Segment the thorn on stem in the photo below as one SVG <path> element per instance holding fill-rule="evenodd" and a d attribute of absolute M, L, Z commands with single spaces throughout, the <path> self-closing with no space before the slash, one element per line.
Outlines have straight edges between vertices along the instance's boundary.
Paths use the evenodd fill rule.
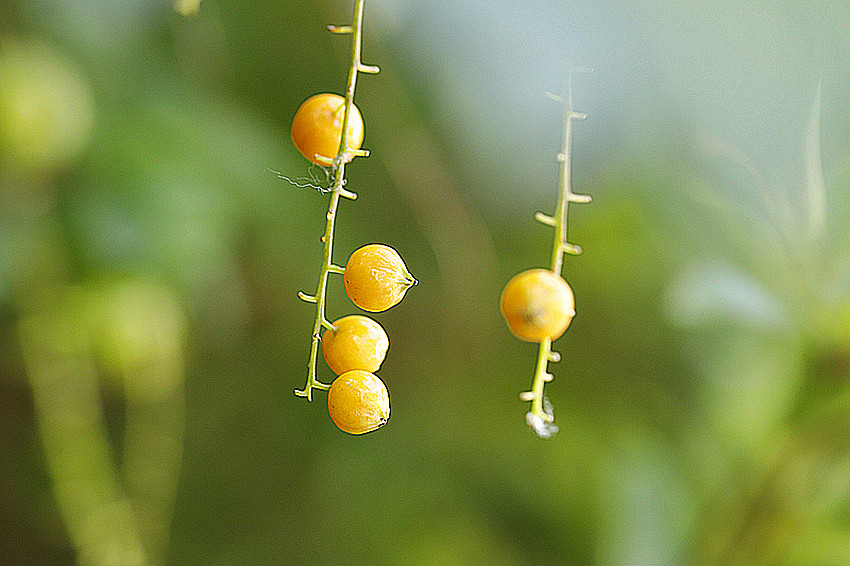
<path fill-rule="evenodd" d="M 549 226 L 555 226 L 556 222 L 554 218 L 541 212 L 537 212 L 535 215 L 535 218 L 537 221 Z"/>
<path fill-rule="evenodd" d="M 356 200 L 357 198 L 357 194 L 353 192 L 347 190 L 340 187 L 339 192 L 340 196 L 347 198 L 351 200 Z"/>
<path fill-rule="evenodd" d="M 314 154 L 315 161 L 316 159 L 321 165 L 330 167 L 335 165 L 335 160 L 318 154 Z"/>
<path fill-rule="evenodd" d="M 563 251 L 570 254 L 577 255 L 582 254 L 582 249 L 580 246 L 568 243 L 564 243 L 562 246 Z"/>
<path fill-rule="evenodd" d="M 378 66 L 368 65 L 358 65 L 358 71 L 369 74 L 376 74 L 380 72 L 380 68 Z"/>
<path fill-rule="evenodd" d="M 337 34 L 350 34 L 353 30 L 351 26 L 346 26 L 328 25 L 327 27 L 330 32 Z"/>
<path fill-rule="evenodd" d="M 525 392 L 521 392 L 519 396 L 522 401 L 533 401 L 536 397 L 533 391 L 523 391 Z"/>

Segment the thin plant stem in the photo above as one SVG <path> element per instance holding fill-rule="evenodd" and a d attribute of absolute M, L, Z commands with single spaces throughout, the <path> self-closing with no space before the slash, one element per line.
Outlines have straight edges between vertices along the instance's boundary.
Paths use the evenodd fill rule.
<path fill-rule="evenodd" d="M 577 254 L 581 253 L 581 248 L 567 241 L 568 212 L 570 203 L 591 203 L 591 197 L 587 195 L 578 195 L 572 192 L 571 183 L 571 141 L 573 120 L 587 118 L 584 113 L 576 112 L 573 108 L 571 78 L 566 98 L 550 94 L 549 97 L 563 104 L 566 108 L 561 152 L 557 156 L 561 164 L 560 171 L 558 197 L 555 214 L 550 216 L 538 212 L 535 217 L 539 222 L 554 227 L 554 239 L 550 266 L 551 272 L 561 276 L 564 253 Z M 559 361 L 560 355 L 551 350 L 551 339 L 544 339 L 539 345 L 536 370 L 531 390 L 521 394 L 522 400 L 531 402 L 531 410 L 527 416 L 528 425 L 541 437 L 548 438 L 558 430 L 552 423 L 555 417 L 545 403 L 544 387 L 545 383 L 552 380 L 552 375 L 548 371 L 548 363 Z M 576 72 L 587 71 L 583 69 Z"/>
<path fill-rule="evenodd" d="M 352 35 L 351 55 L 344 107 L 344 113 L 340 146 L 336 158 L 326 164 L 332 166 L 334 178 L 326 218 L 326 228 L 321 240 L 324 244 L 323 258 L 316 293 L 311 296 L 299 292 L 300 299 L 316 304 L 316 315 L 313 327 L 310 358 L 308 364 L 308 376 L 304 390 L 295 390 L 295 394 L 312 401 L 312 389 L 328 390 L 330 385 L 317 380 L 317 367 L 319 343 L 321 339 L 322 328 L 333 329 L 333 325 L 327 320 L 325 311 L 328 276 L 331 273 L 343 274 L 345 269 L 332 263 L 334 233 L 337 209 L 341 197 L 356 199 L 356 194 L 345 189 L 345 163 L 353 157 L 366 157 L 370 153 L 366 150 L 350 148 L 348 144 L 349 119 L 353 103 L 358 72 L 375 73 L 379 71 L 378 67 L 362 65 L 361 60 L 362 26 L 365 0 L 356 0 L 352 26 L 329 26 L 329 30 L 333 33 Z"/>

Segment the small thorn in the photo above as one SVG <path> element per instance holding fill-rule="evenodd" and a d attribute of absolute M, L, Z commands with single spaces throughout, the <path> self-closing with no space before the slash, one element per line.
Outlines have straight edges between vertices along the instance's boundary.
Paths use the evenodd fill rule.
<path fill-rule="evenodd" d="M 569 202 L 586 204 L 592 202 L 592 197 L 589 195 L 574 194 L 570 193 L 568 197 Z"/>
<path fill-rule="evenodd" d="M 321 235 L 323 236 L 320 236 L 319 240 L 321 243 L 325 243 L 326 242 L 326 238 L 325 235 Z"/>
<path fill-rule="evenodd" d="M 357 194 L 340 187 L 339 191 L 340 195 L 341 196 L 347 198 L 351 200 L 356 200 L 357 198 Z"/>
<path fill-rule="evenodd" d="M 566 155 L 563 153 L 561 152 L 556 155 L 556 160 L 560 162 L 564 162 L 566 159 Z"/>
<path fill-rule="evenodd" d="M 369 74 L 377 74 L 380 72 L 380 68 L 378 66 L 368 65 L 358 65 L 358 71 Z"/>
<path fill-rule="evenodd" d="M 549 353 L 549 360 L 556 363 L 560 361 L 561 359 L 559 352 L 558 352 L 553 351 Z"/>
<path fill-rule="evenodd" d="M 549 373 L 545 373 L 543 377 L 544 382 L 551 382 L 554 378 L 553 374 Z"/>
<path fill-rule="evenodd" d="M 556 222 L 554 218 L 541 212 L 537 212 L 534 219 L 546 225 L 551 226 L 556 226 Z"/>
<path fill-rule="evenodd" d="M 328 25 L 327 27 L 330 32 L 337 34 L 350 34 L 353 30 L 351 26 L 346 26 Z"/>
<path fill-rule="evenodd" d="M 523 401 L 532 401 L 535 399 L 535 395 L 533 391 L 524 391 L 519 394 L 520 399 Z"/>
<path fill-rule="evenodd" d="M 566 243 L 562 245 L 563 252 L 574 255 L 578 255 L 582 253 L 582 248 L 577 245 Z"/>

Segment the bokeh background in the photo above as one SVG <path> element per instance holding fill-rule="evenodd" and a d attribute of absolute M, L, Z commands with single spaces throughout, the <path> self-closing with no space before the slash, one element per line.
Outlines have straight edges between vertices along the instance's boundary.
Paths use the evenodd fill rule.
<path fill-rule="evenodd" d="M 354 4 L 348 0 L 204 0 L 194 18 L 181 16 L 166 0 L 3 0 L 0 4 L 0 563 L 12 565 L 606 565 L 831 566 L 850 562 L 850 3 L 824 0 L 527 0 L 367 0 L 363 57 L 382 74 L 360 76 L 357 92 L 371 158 L 355 160 L 346 173 L 358 200 L 341 202 L 335 260 L 372 241 L 394 245 L 420 282 L 398 306 L 377 316 L 392 344 L 380 374 L 389 387 L 393 414 L 388 426 L 360 438 L 342 434 L 328 418 L 323 391 L 310 403 L 292 394 L 306 379 L 313 311 L 295 293 L 315 289 L 327 196 L 283 181 L 309 176 L 308 164 L 289 143 L 289 122 L 299 104 L 313 93 L 345 89 L 349 38 L 326 33 L 326 23 L 348 24 Z M 578 315 L 555 347 L 562 355 L 547 390 L 561 432 L 545 442 L 528 431 L 518 394 L 531 384 L 537 348 L 512 338 L 497 312 L 500 289 L 515 272 L 548 264 L 552 233 L 532 216 L 554 209 L 563 109 L 544 93 L 564 93 L 571 68 L 593 67 L 572 81 L 576 108 L 590 116 L 574 128 L 574 189 L 595 199 L 570 211 L 570 239 L 586 251 L 565 261 L 564 275 L 575 291 Z M 336 277 L 329 288 L 330 318 L 356 312 Z M 333 377 L 322 362 L 319 379 Z"/>

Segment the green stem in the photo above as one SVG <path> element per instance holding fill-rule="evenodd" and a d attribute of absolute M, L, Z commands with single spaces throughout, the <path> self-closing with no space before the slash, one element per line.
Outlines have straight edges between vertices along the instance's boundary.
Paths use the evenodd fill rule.
<path fill-rule="evenodd" d="M 551 272 L 561 275 L 564 253 L 579 254 L 582 248 L 567 242 L 568 209 L 571 202 L 580 203 L 589 203 L 591 199 L 586 195 L 576 195 L 571 188 L 571 151 L 572 121 L 578 119 L 584 119 L 587 115 L 573 110 L 571 79 L 566 99 L 551 95 L 550 97 L 564 104 L 566 108 L 561 153 L 557 156 L 561 163 L 558 196 L 555 214 L 550 217 L 541 213 L 536 214 L 536 219 L 542 223 L 554 227 L 554 239 L 551 260 Z M 552 423 L 555 417 L 544 405 L 544 384 L 551 379 L 547 364 L 560 358 L 551 349 L 551 339 L 546 339 L 540 342 L 536 369 L 531 391 L 523 394 L 521 399 L 531 402 L 531 410 L 527 417 L 529 425 L 540 437 L 548 438 L 558 430 Z"/>
<path fill-rule="evenodd" d="M 56 499 L 71 538 L 78 552 L 78 563 L 87 566 L 110 566 L 115 565 L 144 566 L 150 562 L 142 543 L 139 526 L 131 502 L 123 490 L 115 467 L 102 412 L 96 372 L 87 354 L 87 347 L 76 323 L 79 318 L 63 310 L 55 313 L 25 316 L 19 326 L 23 358 L 32 391 L 37 420 Z"/>
<path fill-rule="evenodd" d="M 295 391 L 296 395 L 305 397 L 312 402 L 312 389 L 328 390 L 331 386 L 320 381 L 316 378 L 319 345 L 322 327 L 332 327 L 325 316 L 326 292 L 329 273 L 344 273 L 344 269 L 332 263 L 333 243 L 336 215 L 340 197 L 355 199 L 357 195 L 345 189 L 345 163 L 353 156 L 368 156 L 368 151 L 351 149 L 348 144 L 349 119 L 353 103 L 358 72 L 378 72 L 377 67 L 365 66 L 361 63 L 362 25 L 365 0 L 356 0 L 354 12 L 354 23 L 350 26 L 329 26 L 330 31 L 337 33 L 352 33 L 351 55 L 344 107 L 344 113 L 340 146 L 336 157 L 333 162 L 334 178 L 327 214 L 326 230 L 323 237 L 324 251 L 317 290 L 314 296 L 305 299 L 316 303 L 316 316 L 314 321 L 307 381 L 304 389 Z"/>

